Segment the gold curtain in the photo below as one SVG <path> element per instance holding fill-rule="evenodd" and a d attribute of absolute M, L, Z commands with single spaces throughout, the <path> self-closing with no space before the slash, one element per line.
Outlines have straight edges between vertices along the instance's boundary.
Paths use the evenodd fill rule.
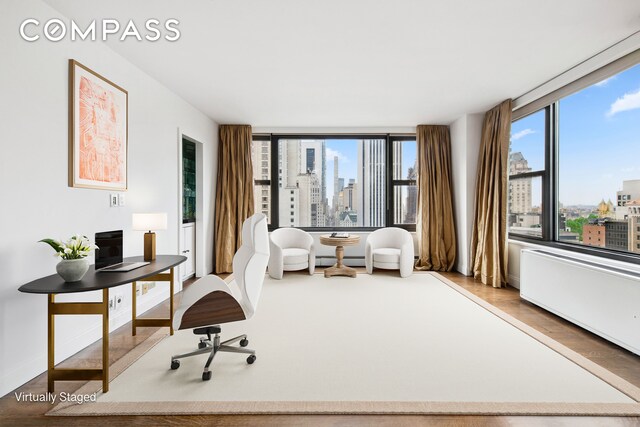
<path fill-rule="evenodd" d="M 253 193 L 254 185 L 251 155 L 252 130 L 250 125 L 220 125 L 219 132 L 218 163 L 216 197 L 215 224 L 215 273 L 231 273 L 233 256 L 241 244 L 242 225 L 244 220 L 252 215 L 254 210 L 254 202 Z"/>
<path fill-rule="evenodd" d="M 418 195 L 418 217 L 419 257 L 416 263 L 416 268 L 423 270 L 450 271 L 454 265 L 456 254 L 456 239 L 452 203 L 451 178 L 451 148 L 449 126 L 418 125 L 417 131 L 418 179 L 417 183 Z"/>
<path fill-rule="evenodd" d="M 512 112 L 512 103 L 510 99 L 503 102 L 485 114 L 483 125 L 476 183 L 474 218 L 472 240 L 472 266 L 474 277 L 480 279 L 485 284 L 490 284 L 494 287 L 507 286 L 507 265 L 508 259 L 506 230 L 508 163 L 510 132 Z"/>

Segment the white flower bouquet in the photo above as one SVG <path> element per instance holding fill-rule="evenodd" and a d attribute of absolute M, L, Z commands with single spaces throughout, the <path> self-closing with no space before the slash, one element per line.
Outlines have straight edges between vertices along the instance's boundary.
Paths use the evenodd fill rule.
<path fill-rule="evenodd" d="M 55 251 L 55 256 L 59 257 L 64 260 L 69 260 L 82 259 L 88 256 L 91 250 L 99 248 L 96 245 L 92 244 L 86 236 L 78 235 L 74 235 L 65 242 L 53 239 L 43 239 L 39 241 L 49 244 Z"/>

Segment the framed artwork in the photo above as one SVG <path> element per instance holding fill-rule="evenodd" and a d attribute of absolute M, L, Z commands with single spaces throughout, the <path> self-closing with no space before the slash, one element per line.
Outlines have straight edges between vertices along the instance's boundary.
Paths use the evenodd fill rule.
<path fill-rule="evenodd" d="M 69 187 L 76 187 L 115 190 L 127 190 L 128 118 L 128 92 L 75 60 L 69 59 Z"/>

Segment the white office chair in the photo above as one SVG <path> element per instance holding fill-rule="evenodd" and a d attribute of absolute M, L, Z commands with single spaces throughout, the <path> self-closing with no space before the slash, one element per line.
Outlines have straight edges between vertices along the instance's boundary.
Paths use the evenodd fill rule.
<path fill-rule="evenodd" d="M 266 216 L 262 214 L 255 214 L 243 223 L 242 234 L 242 245 L 235 254 L 233 260 L 233 280 L 229 283 L 214 275 L 205 276 L 186 288 L 179 307 L 175 312 L 173 325 L 175 329 L 194 329 L 194 334 L 207 336 L 201 338 L 196 351 L 171 357 L 171 369 L 178 369 L 180 365 L 179 359 L 201 354 L 210 353 L 204 368 L 202 379 L 207 381 L 212 377 L 209 367 L 216 353 L 220 351 L 249 354 L 247 361 L 250 365 L 256 360 L 255 351 L 245 348 L 248 344 L 247 335 L 242 335 L 221 343 L 219 335 L 221 331 L 219 324 L 248 319 L 252 317 L 255 312 L 262 288 L 269 256 L 269 241 Z M 239 341 L 239 347 L 230 345 Z"/>
<path fill-rule="evenodd" d="M 282 279 L 284 271 L 294 271 L 308 268 L 309 274 L 313 274 L 315 269 L 315 257 L 314 240 L 310 234 L 302 230 L 295 228 L 280 228 L 272 232 L 270 238 L 270 255 L 268 269 L 269 276 L 275 279 Z"/>
<path fill-rule="evenodd" d="M 401 277 L 407 277 L 411 275 L 413 271 L 414 261 L 414 244 L 411 234 L 407 231 L 400 228 L 390 227 L 379 229 L 371 233 L 366 240 L 365 251 L 365 264 L 367 273 L 372 274 L 373 268 L 390 269 L 399 269 Z"/>

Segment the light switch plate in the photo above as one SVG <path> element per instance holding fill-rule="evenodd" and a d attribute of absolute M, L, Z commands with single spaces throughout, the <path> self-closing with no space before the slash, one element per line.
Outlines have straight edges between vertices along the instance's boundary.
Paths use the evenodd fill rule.
<path fill-rule="evenodd" d="M 118 194 L 116 193 L 111 193 L 110 196 L 110 206 L 113 207 L 118 206 Z"/>
<path fill-rule="evenodd" d="M 121 206 L 125 206 L 125 193 L 119 193 L 118 196 L 118 205 Z"/>

